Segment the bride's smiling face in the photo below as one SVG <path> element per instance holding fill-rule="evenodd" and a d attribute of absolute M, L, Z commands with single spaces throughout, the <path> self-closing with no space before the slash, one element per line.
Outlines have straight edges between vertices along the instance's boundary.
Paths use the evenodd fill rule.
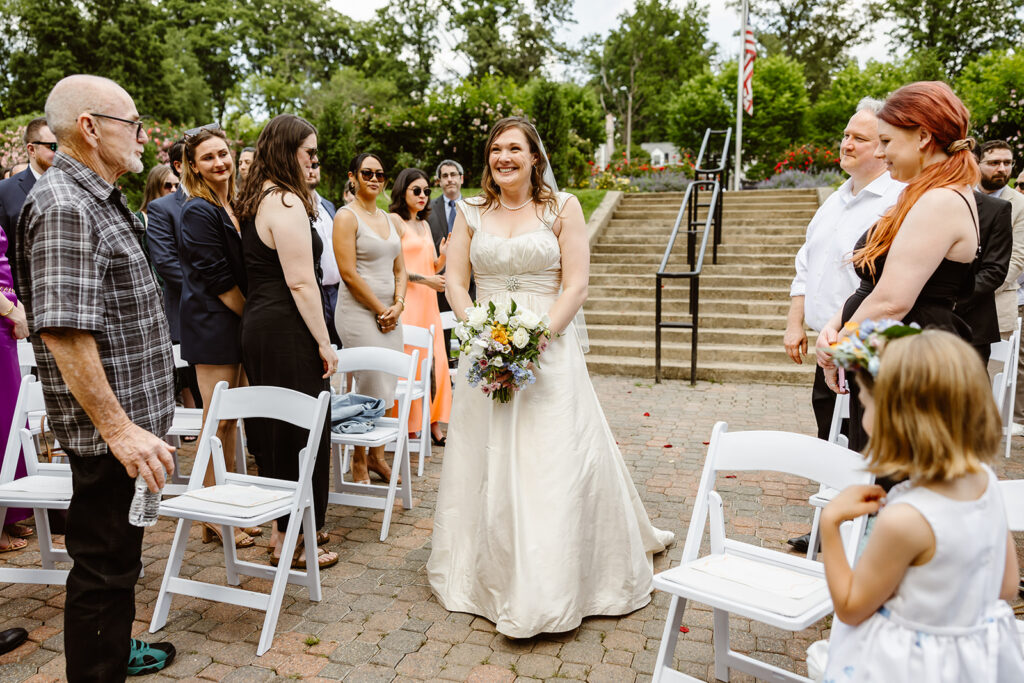
<path fill-rule="evenodd" d="M 516 126 L 512 126 L 496 137 L 491 145 L 488 155 L 490 170 L 496 184 L 503 189 L 511 189 L 524 184 L 529 185 L 531 181 L 532 170 L 535 163 L 535 155 L 531 153 L 529 143 L 523 131 Z"/>

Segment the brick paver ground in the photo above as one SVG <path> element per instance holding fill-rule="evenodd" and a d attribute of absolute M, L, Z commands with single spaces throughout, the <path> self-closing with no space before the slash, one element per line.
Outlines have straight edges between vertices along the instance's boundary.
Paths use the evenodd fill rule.
<path fill-rule="evenodd" d="M 322 573 L 323 601 L 313 604 L 299 587 L 288 588 L 273 648 L 261 658 L 254 654 L 264 613 L 190 598 L 175 597 L 166 629 L 152 636 L 147 631 L 173 533 L 172 523 L 164 519 L 146 532 L 144 550 L 145 578 L 139 581 L 136 631 L 145 639 L 170 639 L 179 651 L 175 663 L 160 675 L 138 678 L 142 681 L 192 680 L 259 681 L 282 679 L 368 681 L 458 680 L 485 681 L 583 680 L 624 682 L 649 681 L 667 609 L 667 595 L 656 593 L 650 605 L 622 618 L 589 618 L 576 631 L 516 641 L 497 634 L 489 621 L 471 615 L 447 612 L 433 599 L 425 574 L 440 467 L 440 448 L 427 464 L 424 477 L 414 482 L 415 507 L 408 511 L 396 508 L 388 540 L 378 542 L 381 512 L 336 506 L 328 511 L 329 549 L 339 551 L 341 562 Z M 678 543 L 656 559 L 657 571 L 678 563 L 711 427 L 718 420 L 728 421 L 732 430 L 764 428 L 814 433 L 808 387 L 669 382 L 660 385 L 622 377 L 594 377 L 595 384 L 625 458 L 654 524 L 676 532 Z M 0 658 L 0 681 L 55 681 L 63 679 L 63 587 L 5 584 L 0 591 L 0 628 L 23 626 L 30 631 L 30 642 Z M 779 476 L 740 476 L 720 481 L 731 535 L 783 550 L 786 538 L 809 530 L 808 496 L 814 489 L 802 480 Z M 796 635 L 734 617 L 730 628 L 733 648 L 805 674 L 805 647 L 828 633 L 826 621 Z M 677 651 L 677 665 L 684 671 L 707 681 L 712 679 L 711 612 L 697 605 L 687 609 Z M 222 557 L 218 545 L 203 545 L 194 526 L 183 573 L 223 583 Z M 997 472 L 1004 478 L 1024 478 L 1024 454 L 1016 443 L 1012 460 L 997 462 Z M 19 565 L 39 562 L 34 541 L 27 550 L 0 557 L 1 561 Z M 267 532 L 254 548 L 238 552 L 243 559 L 266 558 Z M 267 581 L 247 580 L 242 585 L 268 585 Z M 735 673 L 733 681 L 751 680 Z"/>

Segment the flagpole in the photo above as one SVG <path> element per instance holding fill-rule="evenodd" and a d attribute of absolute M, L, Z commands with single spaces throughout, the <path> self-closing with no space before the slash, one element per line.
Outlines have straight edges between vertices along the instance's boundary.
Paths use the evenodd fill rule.
<path fill-rule="evenodd" d="M 739 45 L 736 108 L 736 136 L 734 160 L 736 165 L 733 177 L 733 190 L 741 190 L 741 161 L 742 139 L 743 107 L 743 90 L 746 32 L 748 20 L 748 0 L 743 0 L 742 7 L 742 21 L 739 34 Z"/>

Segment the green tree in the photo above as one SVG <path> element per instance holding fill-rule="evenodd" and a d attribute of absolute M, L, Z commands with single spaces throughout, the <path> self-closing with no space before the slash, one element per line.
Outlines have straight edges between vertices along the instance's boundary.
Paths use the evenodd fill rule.
<path fill-rule="evenodd" d="M 763 48 L 763 56 L 785 54 L 803 64 L 811 97 L 815 98 L 826 89 L 834 73 L 843 67 L 849 59 L 849 48 L 865 43 L 874 37 L 871 28 L 880 16 L 880 8 L 876 0 L 854 4 L 844 0 L 755 0 L 750 4 L 751 23 L 754 28 L 756 40 Z"/>
<path fill-rule="evenodd" d="M 565 48 L 555 39 L 556 30 L 571 16 L 572 0 L 532 0 L 529 4 L 516 0 L 445 0 L 444 4 L 450 15 L 450 26 L 462 34 L 455 46 L 469 65 L 469 78 L 475 80 L 489 75 L 510 78 L 523 82 L 539 75 L 542 67 L 550 56 L 562 53 Z"/>
<path fill-rule="evenodd" d="M 570 149 L 570 129 L 567 110 L 559 84 L 541 79 L 532 89 L 529 111 L 544 144 L 556 181 L 563 186 L 568 178 Z"/>
<path fill-rule="evenodd" d="M 919 0 L 885 0 L 885 11 L 897 24 L 891 35 L 892 46 L 909 48 L 913 51 L 929 51 L 945 67 L 944 79 L 955 79 L 969 62 L 988 52 L 1006 48 L 1020 48 L 1024 24 L 1024 7 L 1019 3 L 1007 3 L 1000 0 L 961 0 L 945 3 L 923 2 Z"/>
<path fill-rule="evenodd" d="M 736 65 L 732 65 L 731 70 L 727 68 L 716 74 L 707 68 L 681 85 L 669 103 L 667 114 L 667 126 L 669 139 L 681 149 L 691 151 L 696 154 L 707 128 L 720 129 L 731 125 L 734 115 L 732 100 L 735 96 Z"/>
<path fill-rule="evenodd" d="M 437 34 L 441 0 L 408 0 L 401 3 L 390 3 L 378 10 L 375 19 L 369 22 L 353 22 L 350 63 L 365 74 L 394 81 L 401 92 L 423 95 L 432 81 L 432 70 L 438 47 Z"/>
<path fill-rule="evenodd" d="M 642 140 L 664 139 L 668 131 L 668 103 L 676 88 L 692 74 L 702 72 L 714 52 L 714 45 L 707 42 L 707 9 L 694 0 L 689 0 L 678 9 L 666 0 L 638 0 L 635 9 L 618 15 L 618 28 L 613 29 L 603 41 L 592 39 L 593 46 L 587 58 L 594 85 L 599 92 L 604 109 L 615 114 L 621 135 L 625 140 L 627 119 L 631 119 L 632 147 L 637 147 Z"/>
<path fill-rule="evenodd" d="M 957 91 L 971 112 L 973 132 L 981 141 L 999 139 L 1007 141 L 1014 149 L 1014 158 L 1018 173 L 1024 156 L 1024 53 L 1000 51 L 985 55 L 966 66 L 956 84 Z"/>

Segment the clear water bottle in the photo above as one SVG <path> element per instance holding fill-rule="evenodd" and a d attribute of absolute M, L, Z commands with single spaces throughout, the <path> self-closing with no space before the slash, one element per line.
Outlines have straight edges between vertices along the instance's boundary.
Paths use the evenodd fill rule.
<path fill-rule="evenodd" d="M 150 491 L 148 486 L 141 474 L 136 479 L 134 496 L 132 500 L 129 515 L 129 523 L 135 526 L 142 527 L 152 526 L 156 523 L 161 496 L 160 492 L 154 493 Z"/>

